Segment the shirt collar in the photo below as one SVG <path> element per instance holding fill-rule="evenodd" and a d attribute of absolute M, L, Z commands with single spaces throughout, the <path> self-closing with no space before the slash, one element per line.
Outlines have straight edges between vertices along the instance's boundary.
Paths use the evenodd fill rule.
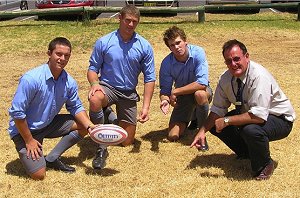
<path fill-rule="evenodd" d="M 132 36 L 132 37 L 128 42 L 124 42 L 120 34 L 119 29 L 117 30 L 116 31 L 117 36 L 119 39 L 120 40 L 124 43 L 129 43 L 133 41 L 137 36 L 137 34 L 135 31 Z"/>
<path fill-rule="evenodd" d="M 239 78 L 243 83 L 244 85 L 246 82 L 247 77 L 248 79 L 250 68 L 250 61 L 249 61 L 247 69 L 245 73 L 240 77 Z M 234 78 L 235 82 L 237 79 L 235 76 Z"/>
<path fill-rule="evenodd" d="M 48 63 L 44 65 L 45 71 L 45 78 L 46 80 L 53 79 L 54 81 L 54 78 L 52 74 Z M 67 75 L 65 71 L 66 70 L 63 70 L 60 75 L 58 79 L 66 79 L 66 75 Z"/>

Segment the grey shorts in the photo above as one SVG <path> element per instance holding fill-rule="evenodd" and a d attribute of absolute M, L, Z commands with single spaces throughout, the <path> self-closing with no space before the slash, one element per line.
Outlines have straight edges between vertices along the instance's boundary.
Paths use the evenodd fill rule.
<path fill-rule="evenodd" d="M 140 98 L 136 91 L 136 90 L 125 91 L 121 91 L 116 89 L 108 84 L 102 81 L 101 80 L 100 84 L 104 90 L 108 99 L 108 106 L 110 106 L 113 104 L 117 105 L 116 106 L 116 110 L 118 121 L 123 121 L 131 124 L 136 125 L 137 121 L 137 102 L 140 101 Z"/>
<path fill-rule="evenodd" d="M 170 123 L 179 122 L 183 122 L 187 123 L 191 121 L 193 117 L 194 111 L 196 107 L 197 103 L 195 99 L 194 94 L 191 94 L 187 95 L 177 96 L 177 106 L 173 109 L 170 120 Z M 212 90 L 210 86 L 209 85 L 206 89 L 206 90 L 209 94 L 209 98 L 208 99 L 209 103 L 211 102 L 213 94 Z"/>
<path fill-rule="evenodd" d="M 33 138 L 40 142 L 42 145 L 44 137 L 45 138 L 54 138 L 61 137 L 69 133 L 71 128 L 75 121 L 73 116 L 68 114 L 60 114 L 56 116 L 55 117 L 51 123 L 46 127 L 42 129 L 36 130 L 31 130 L 31 135 L 32 133 Z M 19 157 L 23 165 L 23 166 L 28 174 L 31 174 L 41 169 L 42 168 L 46 167 L 46 163 L 44 158 L 43 149 L 41 156 L 39 160 L 33 160 L 31 156 L 30 155 L 28 159 L 27 157 L 27 151 L 25 143 L 23 139 L 20 134 L 18 134 L 12 138 L 19 155 Z"/>

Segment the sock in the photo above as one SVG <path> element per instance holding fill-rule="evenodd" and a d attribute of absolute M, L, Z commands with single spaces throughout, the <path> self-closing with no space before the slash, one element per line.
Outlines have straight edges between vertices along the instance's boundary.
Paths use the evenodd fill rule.
<path fill-rule="evenodd" d="M 117 116 L 115 112 L 113 111 L 111 107 L 108 107 L 103 110 L 104 112 L 105 118 L 105 122 L 103 123 L 110 124 L 115 124 L 117 125 L 118 123 Z"/>
<path fill-rule="evenodd" d="M 72 146 L 74 145 L 82 139 L 83 139 L 78 133 L 77 131 L 73 131 L 68 134 L 62 137 L 62 138 L 49 154 L 46 156 L 46 160 L 49 162 L 53 162 L 54 161 L 59 157 L 68 149 Z"/>
<path fill-rule="evenodd" d="M 209 107 L 209 105 L 207 104 L 203 105 L 197 105 L 196 110 L 196 115 L 198 123 L 198 126 L 199 128 L 202 127 L 202 126 L 208 115 Z"/>
<path fill-rule="evenodd" d="M 104 114 L 102 108 L 100 111 L 96 112 L 93 111 L 89 111 L 90 120 L 95 124 L 103 124 L 104 122 Z"/>
<path fill-rule="evenodd" d="M 107 145 L 99 144 L 98 147 L 98 149 L 103 149 L 103 150 L 107 149 L 108 146 Z"/>

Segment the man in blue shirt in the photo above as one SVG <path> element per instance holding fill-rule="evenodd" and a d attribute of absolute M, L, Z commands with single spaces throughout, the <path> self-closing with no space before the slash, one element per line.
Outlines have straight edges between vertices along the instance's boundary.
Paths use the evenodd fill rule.
<path fill-rule="evenodd" d="M 49 59 L 47 63 L 42 65 L 27 72 L 21 77 L 17 90 L 13 99 L 11 108 L 8 110 L 11 118 L 9 122 L 9 134 L 15 144 L 20 159 L 26 171 L 32 179 L 39 180 L 45 179 L 46 171 L 46 167 L 66 172 L 74 172 L 75 169 L 63 163 L 59 158 L 62 153 L 82 139 L 87 133 L 87 129 L 90 130 L 95 127 L 88 117 L 79 98 L 77 83 L 64 69 L 68 62 L 71 54 L 71 43 L 66 38 L 58 37 L 49 42 L 48 53 Z M 63 137 L 60 141 L 48 155 L 44 158 L 42 144 L 44 138 L 56 138 Z M 58 114 L 64 105 L 71 114 Z"/>
<path fill-rule="evenodd" d="M 149 120 L 149 111 L 151 99 L 154 91 L 155 81 L 155 69 L 153 51 L 149 42 L 134 31 L 140 21 L 140 13 L 138 9 L 132 5 L 127 5 L 121 9 L 119 16 L 119 29 L 112 32 L 102 37 L 96 41 L 90 60 L 90 64 L 88 69 L 87 76 L 89 82 L 91 86 L 89 94 L 90 112 L 90 118 L 94 124 L 100 124 L 104 122 L 103 113 L 103 108 L 115 104 L 118 121 L 118 124 L 128 132 L 128 138 L 121 144 L 124 146 L 131 145 L 134 141 L 137 121 L 143 123 Z M 100 145 L 93 162 L 94 169 L 102 169 L 105 165 L 105 161 L 108 155 L 107 149 L 105 145 Z M 136 89 L 138 82 L 138 78 L 141 71 L 144 76 L 144 83 L 143 104 L 140 112 L 137 116 L 137 103 L 140 99 Z"/>
<path fill-rule="evenodd" d="M 175 26 L 173 26 L 166 30 L 164 34 L 164 42 L 171 51 L 171 53 L 162 60 L 159 76 L 160 84 L 160 101 L 161 99 L 160 107 L 164 115 L 168 113 L 171 104 L 174 108 L 169 122 L 168 135 L 168 139 L 171 141 L 176 141 L 184 132 L 195 110 L 199 128 L 208 115 L 209 103 L 211 99 L 212 92 L 209 86 L 208 73 L 208 64 L 204 50 L 200 47 L 188 44 L 186 40 L 186 35 L 183 30 Z M 202 148 L 202 150 L 208 150 L 207 142 Z M 173 83 L 175 87 L 173 89 Z"/>

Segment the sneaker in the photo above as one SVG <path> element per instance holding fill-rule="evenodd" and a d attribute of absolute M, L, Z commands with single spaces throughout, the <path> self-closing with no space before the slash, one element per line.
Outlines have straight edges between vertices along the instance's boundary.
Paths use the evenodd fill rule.
<path fill-rule="evenodd" d="M 258 175 L 255 179 L 260 181 L 261 180 L 266 180 L 270 178 L 273 173 L 273 172 L 275 168 L 273 160 L 271 160 L 268 165 L 266 165 L 263 169 Z"/>
<path fill-rule="evenodd" d="M 106 164 L 106 160 L 109 154 L 106 147 L 104 150 L 103 148 L 99 148 L 96 152 L 95 158 L 93 160 L 92 165 L 94 169 L 102 169 L 104 168 Z"/>
<path fill-rule="evenodd" d="M 75 172 L 75 168 L 67 165 L 68 164 L 63 163 L 58 157 L 55 161 L 51 162 L 50 162 L 46 160 L 46 166 L 47 168 L 61 171 L 70 173 Z"/>

